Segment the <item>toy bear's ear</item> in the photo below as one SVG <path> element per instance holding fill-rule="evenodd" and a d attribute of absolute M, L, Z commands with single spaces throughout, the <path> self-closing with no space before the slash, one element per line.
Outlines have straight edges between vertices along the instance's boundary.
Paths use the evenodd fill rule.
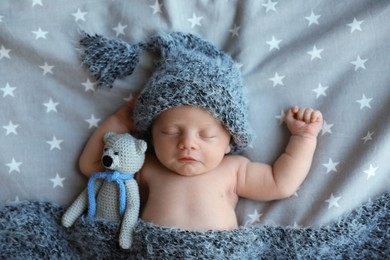
<path fill-rule="evenodd" d="M 104 142 L 107 142 L 107 139 L 116 134 L 112 132 L 107 132 L 104 136 Z"/>
<path fill-rule="evenodd" d="M 145 141 L 141 140 L 137 139 L 139 140 L 136 140 L 136 144 L 137 150 L 138 151 L 141 153 L 144 153 L 146 151 L 147 147 L 147 143 Z"/>

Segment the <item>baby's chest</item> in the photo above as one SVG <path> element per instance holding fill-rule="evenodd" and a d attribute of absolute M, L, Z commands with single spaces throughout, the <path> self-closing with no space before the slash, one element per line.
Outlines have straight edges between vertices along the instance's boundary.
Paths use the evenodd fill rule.
<path fill-rule="evenodd" d="M 153 177 L 149 179 L 149 193 L 154 193 L 158 196 L 176 197 L 178 199 L 188 197 L 199 198 L 205 197 L 205 199 L 224 197 L 232 193 L 234 189 L 234 179 L 229 174 L 217 173 L 206 173 L 195 176 L 182 176 L 176 173 L 160 171 L 155 173 Z"/>

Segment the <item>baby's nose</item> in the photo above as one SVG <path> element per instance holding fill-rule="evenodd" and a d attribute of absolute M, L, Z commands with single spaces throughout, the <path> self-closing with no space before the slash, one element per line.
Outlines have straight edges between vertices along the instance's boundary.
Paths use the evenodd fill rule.
<path fill-rule="evenodd" d="M 198 139 L 195 134 L 187 133 L 188 134 L 184 134 L 180 142 L 179 143 L 179 148 L 182 149 L 197 149 L 198 145 Z"/>

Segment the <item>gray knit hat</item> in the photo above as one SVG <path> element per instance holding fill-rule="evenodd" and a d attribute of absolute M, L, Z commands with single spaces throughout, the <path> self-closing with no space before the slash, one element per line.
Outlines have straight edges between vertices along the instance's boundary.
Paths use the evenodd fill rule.
<path fill-rule="evenodd" d="M 247 108 L 243 93 L 243 87 L 241 75 L 238 67 L 231 57 L 208 42 L 203 40 L 196 36 L 188 33 L 173 32 L 171 33 L 162 33 L 152 37 L 147 41 L 132 45 L 118 39 L 110 39 L 100 36 L 90 36 L 85 34 L 80 42 L 84 49 L 82 56 L 83 64 L 87 65 L 90 71 L 96 78 L 98 86 L 111 86 L 115 79 L 130 75 L 139 61 L 139 55 L 142 50 L 148 50 L 158 54 L 159 58 L 155 64 L 155 69 L 142 91 L 135 105 L 134 120 L 136 126 L 141 133 L 149 132 L 154 119 L 161 113 L 170 108 L 185 105 L 202 107 L 206 109 L 225 126 L 232 136 L 232 151 L 237 152 L 247 147 L 252 139 L 252 132 L 248 121 Z"/>

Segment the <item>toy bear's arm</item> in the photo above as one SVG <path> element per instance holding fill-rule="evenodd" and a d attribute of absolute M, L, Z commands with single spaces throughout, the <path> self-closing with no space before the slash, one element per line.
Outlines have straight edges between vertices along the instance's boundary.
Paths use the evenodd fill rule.
<path fill-rule="evenodd" d="M 88 206 L 88 190 L 87 188 L 83 190 L 83 191 L 65 212 L 62 218 L 62 225 L 65 227 L 69 227 L 73 225 L 76 220 L 80 217 L 87 208 Z M 94 190 L 94 194 L 97 194 L 103 183 L 102 180 L 96 180 Z"/>
<path fill-rule="evenodd" d="M 131 247 L 133 236 L 133 230 L 139 217 L 140 201 L 139 191 L 137 183 L 134 179 L 125 182 L 126 188 L 126 208 L 124 216 L 122 221 L 119 239 L 119 243 L 122 248 L 127 249 Z"/>

